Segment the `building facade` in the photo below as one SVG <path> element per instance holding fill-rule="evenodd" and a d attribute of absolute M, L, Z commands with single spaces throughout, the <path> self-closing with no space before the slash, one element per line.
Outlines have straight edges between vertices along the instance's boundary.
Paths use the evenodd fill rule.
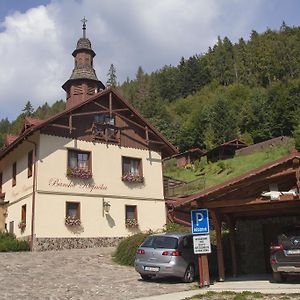
<path fill-rule="evenodd" d="M 161 229 L 166 222 L 166 215 L 163 191 L 162 158 L 175 154 L 177 150 L 122 97 L 113 88 L 107 88 L 99 81 L 93 68 L 94 54 L 90 41 L 85 37 L 85 23 L 83 29 L 83 37 L 79 39 L 73 55 L 75 59 L 74 69 L 70 78 L 63 86 L 67 94 L 67 103 L 64 111 L 44 121 L 26 118 L 20 135 L 8 140 L 5 147 L 0 151 L 0 194 L 6 230 L 14 234 L 19 238 L 28 238 L 31 242 L 32 249 L 41 250 L 82 247 L 115 245 L 118 240 L 134 232 Z"/>

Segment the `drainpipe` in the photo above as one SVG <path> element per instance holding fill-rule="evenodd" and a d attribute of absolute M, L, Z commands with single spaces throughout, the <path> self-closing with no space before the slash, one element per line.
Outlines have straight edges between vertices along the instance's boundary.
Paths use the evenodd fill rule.
<path fill-rule="evenodd" d="M 36 185 L 36 164 L 37 150 L 37 146 L 36 142 L 28 140 L 24 140 L 34 145 L 33 158 L 33 179 L 32 198 L 32 209 L 31 228 L 31 236 L 30 247 L 30 251 L 33 251 L 33 247 L 34 231 L 34 227 L 35 221 L 34 223 L 35 217 L 35 203 Z"/>
<path fill-rule="evenodd" d="M 173 222 L 186 226 L 191 227 L 191 223 L 187 221 L 180 219 L 175 216 L 175 209 L 173 205 L 172 204 L 171 208 L 169 208 L 167 212 L 168 214 L 168 219 L 169 219 Z"/>

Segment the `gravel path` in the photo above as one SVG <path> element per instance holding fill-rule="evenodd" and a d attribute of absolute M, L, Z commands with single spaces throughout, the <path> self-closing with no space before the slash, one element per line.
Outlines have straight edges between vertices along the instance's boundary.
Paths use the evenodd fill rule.
<path fill-rule="evenodd" d="M 191 284 L 185 284 L 177 281 L 163 280 L 158 280 L 154 282 L 145 282 L 141 280 L 139 274 L 131 267 L 119 266 L 113 262 L 111 256 L 113 252 L 114 248 L 94 248 L 90 249 L 80 249 L 42 252 L 0 253 L 0 280 L 1 288 L 0 299 L 20 299 L 24 300 L 43 299 L 108 299 L 113 300 L 124 299 L 128 299 L 187 290 L 196 286 L 196 282 Z"/>

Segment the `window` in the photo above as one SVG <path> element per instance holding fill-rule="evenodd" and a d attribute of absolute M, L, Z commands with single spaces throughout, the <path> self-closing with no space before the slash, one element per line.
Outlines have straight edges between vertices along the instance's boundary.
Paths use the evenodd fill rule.
<path fill-rule="evenodd" d="M 10 221 L 12 222 L 9 222 L 9 233 L 12 233 L 13 235 L 14 231 L 14 221 Z"/>
<path fill-rule="evenodd" d="M 68 226 L 79 226 L 81 225 L 80 216 L 80 203 L 78 202 L 66 202 L 66 209 L 65 224 Z"/>
<path fill-rule="evenodd" d="M 123 181 L 134 182 L 143 182 L 144 180 L 142 172 L 142 163 L 141 159 L 125 157 L 122 157 L 122 179 Z"/>
<path fill-rule="evenodd" d="M 24 231 L 26 227 L 26 205 L 22 205 L 21 210 L 21 220 L 18 225 L 19 229 L 20 227 L 21 232 L 25 232 Z"/>
<path fill-rule="evenodd" d="M 2 189 L 3 179 L 3 174 L 1 171 L 0 176 L 0 195 L 2 193 Z"/>
<path fill-rule="evenodd" d="M 98 114 L 100 115 L 95 115 L 94 120 L 97 123 L 113 125 L 115 125 L 115 118 L 110 116 L 111 115 L 105 114 Z"/>
<path fill-rule="evenodd" d="M 12 168 L 12 186 L 15 186 L 16 184 L 16 178 L 17 164 L 18 163 L 14 162 Z"/>
<path fill-rule="evenodd" d="M 91 154 L 90 152 L 86 152 L 73 150 L 68 150 L 68 164 L 67 175 L 71 177 L 77 177 L 83 179 L 87 179 L 91 177 L 92 177 L 91 166 Z"/>
<path fill-rule="evenodd" d="M 21 210 L 21 222 L 26 224 L 26 204 L 24 205 L 22 205 Z"/>
<path fill-rule="evenodd" d="M 28 154 L 28 178 L 32 177 L 33 163 L 33 151 L 30 151 Z"/>
<path fill-rule="evenodd" d="M 66 217 L 70 217 L 80 219 L 80 203 L 76 202 L 66 202 Z"/>
<path fill-rule="evenodd" d="M 126 227 L 138 227 L 137 212 L 137 206 L 133 205 L 126 205 L 125 208 L 125 223 Z"/>

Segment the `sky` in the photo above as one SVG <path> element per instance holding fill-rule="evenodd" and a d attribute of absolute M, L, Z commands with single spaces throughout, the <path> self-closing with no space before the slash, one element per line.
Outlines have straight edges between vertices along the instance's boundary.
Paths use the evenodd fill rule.
<path fill-rule="evenodd" d="M 300 1 L 294 0 L 100 0 L 0 0 L 0 56 L 1 60 L 0 79 L 0 119 L 7 118 L 12 121 L 21 113 L 27 101 L 30 101 L 35 109 L 47 101 L 51 106 L 56 100 L 65 99 L 65 93 L 60 86 L 70 77 L 74 64 L 72 53 L 76 46 L 77 41 L 82 35 L 82 24 L 80 20 L 85 16 L 87 20 L 87 35 L 96 54 L 94 65 L 98 77 L 105 85 L 110 64 L 114 64 L 117 71 L 117 80 L 121 83 L 127 78 L 134 79 L 139 66 L 149 73 L 168 65 L 176 66 L 182 57 L 187 58 L 195 54 L 205 53 L 209 47 L 214 45 L 219 35 L 222 39 L 226 36 L 234 43 L 241 37 L 248 40 L 252 30 L 263 32 L 269 28 L 278 30 L 284 20 L 288 26 L 299 26 Z"/>

